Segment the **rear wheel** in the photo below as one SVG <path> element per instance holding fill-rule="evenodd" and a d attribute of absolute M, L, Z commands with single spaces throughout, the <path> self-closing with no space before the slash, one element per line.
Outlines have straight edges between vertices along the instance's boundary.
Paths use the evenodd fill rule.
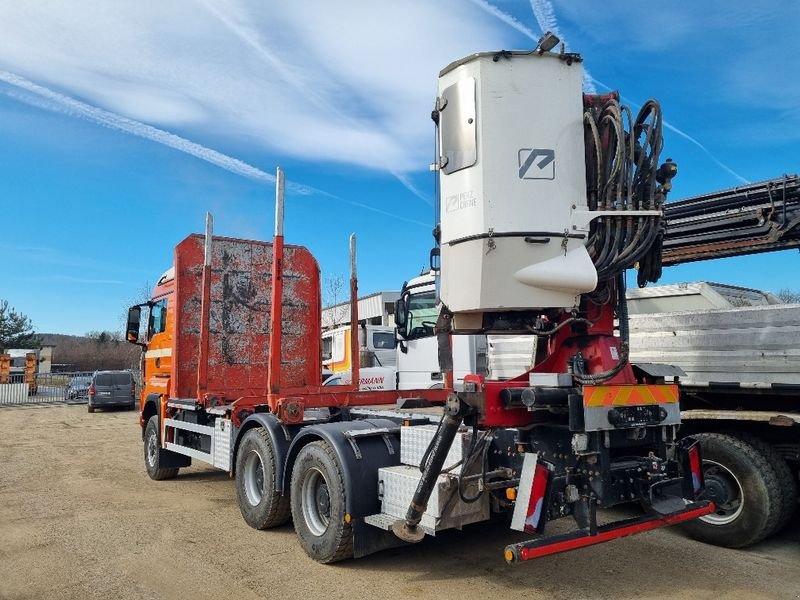
<path fill-rule="evenodd" d="M 173 478 L 177 475 L 179 468 L 166 468 L 159 466 L 168 451 L 162 449 L 160 443 L 158 415 L 154 415 L 148 421 L 145 432 L 144 443 L 144 455 L 146 470 L 151 479 L 156 480 L 163 480 Z"/>
<path fill-rule="evenodd" d="M 274 449 L 267 431 L 259 427 L 246 432 L 240 444 L 236 459 L 236 486 L 237 500 L 241 513 L 247 524 L 256 529 L 265 529 L 278 526 L 287 522 L 291 516 L 289 503 L 289 499 L 276 490 L 276 461 Z"/>
<path fill-rule="evenodd" d="M 296 532 L 304 551 L 313 559 L 322 563 L 333 563 L 353 556 L 353 536 L 351 526 L 346 516 L 345 488 L 342 469 L 333 450 L 327 442 L 319 441 L 308 444 L 300 450 L 293 469 L 291 481 L 291 510 Z"/>
<path fill-rule="evenodd" d="M 746 547 L 762 540 L 776 530 L 784 510 L 783 494 L 775 468 L 765 456 L 749 443 L 732 435 L 712 433 L 692 434 L 701 444 L 707 498 L 713 501 L 716 507 L 715 512 L 685 524 L 684 528 L 694 539 L 716 545 L 734 548 Z"/>
<path fill-rule="evenodd" d="M 738 432 L 731 434 L 751 445 L 766 458 L 773 467 L 777 477 L 781 492 L 783 506 L 781 514 L 776 525 L 775 532 L 781 530 L 793 517 L 798 501 L 798 492 L 795 475 L 784 458 L 774 450 L 772 446 L 758 437 L 751 434 Z"/>
<path fill-rule="evenodd" d="M 95 408 L 93 406 L 89 405 L 87 405 L 88 414 L 89 413 L 93 413 L 95 412 Z"/>

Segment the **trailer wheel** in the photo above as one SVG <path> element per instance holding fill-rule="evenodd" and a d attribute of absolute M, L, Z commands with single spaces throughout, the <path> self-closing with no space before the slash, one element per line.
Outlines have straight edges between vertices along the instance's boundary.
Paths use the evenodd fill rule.
<path fill-rule="evenodd" d="M 322 563 L 332 563 L 351 557 L 353 553 L 353 535 L 350 523 L 346 516 L 345 489 L 342 469 L 333 450 L 327 442 L 317 441 L 304 446 L 297 456 L 291 478 L 291 510 L 295 528 L 302 547 L 311 558 Z"/>
<path fill-rule="evenodd" d="M 774 468 L 780 486 L 783 506 L 782 511 L 773 533 L 780 531 L 793 517 L 798 501 L 798 491 L 796 483 L 796 478 L 785 459 L 775 451 L 773 447 L 757 436 L 743 432 L 734 432 L 733 435 L 751 445 L 763 455 Z"/>
<path fill-rule="evenodd" d="M 151 479 L 156 480 L 162 480 L 174 478 L 177 474 L 179 470 L 178 468 L 164 468 L 159 466 L 163 457 L 163 453 L 168 452 L 160 447 L 158 415 L 154 415 L 148 420 L 145 431 L 144 442 L 144 455 L 146 470 Z"/>
<path fill-rule="evenodd" d="M 749 546 L 762 540 L 774 531 L 783 513 L 783 499 L 779 479 L 772 464 L 752 445 L 732 435 L 713 433 L 699 433 L 692 436 L 701 443 L 707 498 L 713 500 L 717 508 L 713 513 L 686 523 L 683 527 L 694 539 L 719 546 L 738 548 Z"/>
<path fill-rule="evenodd" d="M 247 431 L 240 444 L 236 459 L 236 489 L 238 505 L 245 521 L 253 528 L 262 530 L 282 525 L 290 519 L 289 499 L 276 490 L 275 481 L 275 453 L 268 434 L 265 429 L 258 427 Z"/>

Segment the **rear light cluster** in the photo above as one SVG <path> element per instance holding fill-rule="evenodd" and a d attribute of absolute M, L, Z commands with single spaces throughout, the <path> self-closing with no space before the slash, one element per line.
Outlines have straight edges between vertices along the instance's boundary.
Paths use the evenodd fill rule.
<path fill-rule="evenodd" d="M 131 386 L 130 392 L 132 397 L 135 397 L 135 386 Z"/>
<path fill-rule="evenodd" d="M 88 394 L 90 395 L 94 395 L 95 393 L 95 388 L 93 385 L 88 388 Z"/>

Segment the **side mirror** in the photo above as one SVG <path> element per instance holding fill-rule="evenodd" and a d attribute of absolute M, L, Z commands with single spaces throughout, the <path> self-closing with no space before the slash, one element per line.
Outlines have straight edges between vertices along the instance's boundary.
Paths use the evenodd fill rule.
<path fill-rule="evenodd" d="M 138 343 L 140 326 L 141 312 L 141 307 L 137 305 L 129 308 L 126 328 L 126 338 L 129 343 Z"/>
<path fill-rule="evenodd" d="M 429 258 L 430 262 L 430 267 L 431 271 L 437 272 L 440 270 L 441 262 L 441 253 L 439 247 L 435 247 L 431 249 Z"/>
<path fill-rule="evenodd" d="M 394 312 L 394 317 L 398 335 L 404 338 L 407 334 L 407 309 L 404 297 L 400 297 L 395 303 Z"/>

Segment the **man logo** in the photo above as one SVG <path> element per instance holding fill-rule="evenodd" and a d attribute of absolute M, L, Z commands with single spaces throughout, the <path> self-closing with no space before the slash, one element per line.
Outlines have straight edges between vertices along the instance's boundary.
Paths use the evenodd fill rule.
<path fill-rule="evenodd" d="M 551 149 L 541 149 L 523 148 L 518 151 L 519 173 L 519 179 L 539 179 L 554 180 L 555 176 L 555 152 Z"/>

